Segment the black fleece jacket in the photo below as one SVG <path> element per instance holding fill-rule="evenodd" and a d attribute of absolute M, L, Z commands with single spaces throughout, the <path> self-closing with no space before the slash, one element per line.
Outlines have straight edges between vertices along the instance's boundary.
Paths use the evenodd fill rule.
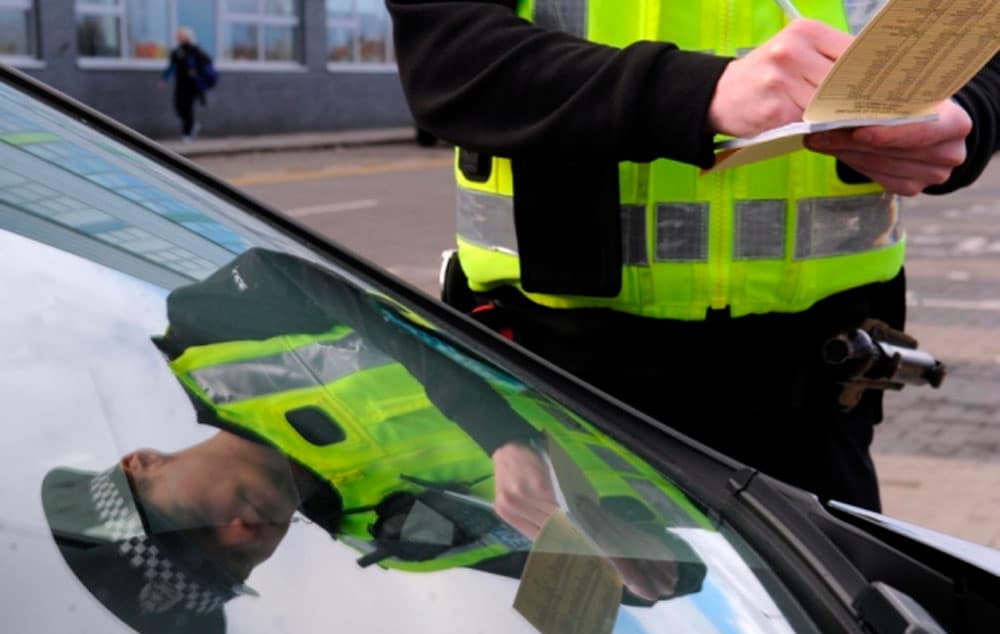
<path fill-rule="evenodd" d="M 403 87 L 418 123 L 446 140 L 475 151 L 513 158 L 543 154 L 585 155 L 595 160 L 642 161 L 666 158 L 706 167 L 713 163 L 712 136 L 706 133 L 705 119 L 718 79 L 731 59 L 684 51 L 669 43 L 644 41 L 619 49 L 590 42 L 565 34 L 536 27 L 514 14 L 516 0 L 386 0 L 395 25 L 395 45 Z M 955 97 L 973 118 L 974 128 L 967 141 L 969 157 L 946 184 L 927 189 L 929 193 L 945 193 L 974 182 L 997 149 L 1000 123 L 1000 57 L 996 57 Z"/>

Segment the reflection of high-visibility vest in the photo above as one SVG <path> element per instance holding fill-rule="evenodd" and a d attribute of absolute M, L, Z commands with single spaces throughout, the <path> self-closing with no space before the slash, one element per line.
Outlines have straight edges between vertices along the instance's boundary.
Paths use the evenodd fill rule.
<path fill-rule="evenodd" d="M 465 484 L 473 496 L 493 500 L 493 460 L 457 425 L 448 419 L 428 400 L 423 387 L 401 365 L 369 345 L 348 327 L 338 326 L 321 335 L 286 335 L 260 341 L 237 341 L 190 347 L 169 365 L 197 403 L 212 410 L 218 423 L 234 432 L 259 439 L 276 448 L 335 488 L 343 503 L 344 513 L 338 532 L 350 545 L 364 549 L 377 518 L 374 508 L 395 492 L 422 492 L 420 483 Z M 647 464 L 627 452 L 577 416 L 511 380 L 490 383 L 521 417 L 559 443 L 586 475 L 610 511 L 637 524 L 663 529 L 665 525 L 710 527 L 709 522 L 684 495 Z M 427 561 L 385 560 L 383 566 L 425 572 L 473 564 L 528 547 L 524 539 L 503 527 L 471 544 L 450 550 Z"/>
<path fill-rule="evenodd" d="M 615 298 L 524 293 L 536 303 L 555 308 L 604 307 L 647 317 L 702 320 L 708 310 L 729 307 L 732 316 L 772 312 L 797 312 L 834 293 L 896 276 L 903 264 L 904 242 L 896 199 L 873 184 L 847 185 L 838 178 L 834 159 L 801 150 L 785 156 L 715 174 L 699 175 L 699 168 L 663 159 L 647 164 L 620 164 L 620 213 L 623 238 L 622 288 Z M 735 56 L 766 41 L 788 22 L 778 5 L 771 0 L 521 0 L 520 15 L 546 26 L 620 48 L 641 40 L 675 42 L 683 49 Z M 485 177 L 467 178 L 457 161 L 459 258 L 473 290 L 484 291 L 505 284 L 519 287 L 520 268 L 513 210 L 513 184 L 509 160 L 494 157 Z M 842 29 L 855 28 L 881 1 L 795 0 L 803 14 Z M 573 239 L 573 227 L 566 227 L 565 239 Z"/>

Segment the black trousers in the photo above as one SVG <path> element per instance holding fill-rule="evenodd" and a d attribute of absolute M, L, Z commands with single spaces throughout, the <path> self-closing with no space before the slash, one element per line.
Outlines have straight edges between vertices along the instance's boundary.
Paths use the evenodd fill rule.
<path fill-rule="evenodd" d="M 823 363 L 820 351 L 824 342 L 839 331 L 858 327 L 866 317 L 877 318 L 900 330 L 905 318 L 905 281 L 902 273 L 889 282 L 869 285 L 830 297 L 804 312 L 731 318 L 725 312 L 712 312 L 705 321 L 689 322 L 640 318 L 601 309 L 555 310 L 537 306 L 509 287 L 480 297 L 498 305 L 489 317 L 489 325 L 510 327 L 517 342 L 579 377 L 687 435 L 779 479 L 816 493 L 822 500 L 835 499 L 874 510 L 880 509 L 878 484 L 870 452 L 874 426 L 883 418 L 881 393 L 868 392 L 857 407 L 847 413 L 838 405 L 839 389 L 836 370 Z"/>
<path fill-rule="evenodd" d="M 196 91 L 184 89 L 176 89 L 174 95 L 174 104 L 175 112 L 181 120 L 182 126 L 182 132 L 184 136 L 190 136 L 194 127 L 195 121 L 194 108 L 195 100 L 199 97 Z"/>

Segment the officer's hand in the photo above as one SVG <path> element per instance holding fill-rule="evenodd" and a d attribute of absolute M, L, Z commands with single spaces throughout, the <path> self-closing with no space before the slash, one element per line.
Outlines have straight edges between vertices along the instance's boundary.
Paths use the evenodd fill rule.
<path fill-rule="evenodd" d="M 555 493 L 547 465 L 535 450 L 523 444 L 511 442 L 500 447 L 493 453 L 495 488 L 494 506 L 498 516 L 531 540 L 535 540 L 548 519 L 558 507 Z"/>
<path fill-rule="evenodd" d="M 937 108 L 939 117 L 936 121 L 902 126 L 878 126 L 839 130 L 811 135 L 806 139 L 806 146 L 815 151 L 833 155 L 850 167 L 885 187 L 887 191 L 906 196 L 915 196 L 927 187 L 946 182 L 954 169 L 966 160 L 965 140 L 972 129 L 972 120 L 966 111 L 954 101 L 949 100 Z"/>
<path fill-rule="evenodd" d="M 708 114 L 708 131 L 742 137 L 751 136 L 772 128 L 800 120 L 817 87 L 833 64 L 853 40 L 852 36 L 816 21 L 808 20 L 795 20 L 767 42 L 745 56 L 730 63 L 719 80 Z"/>

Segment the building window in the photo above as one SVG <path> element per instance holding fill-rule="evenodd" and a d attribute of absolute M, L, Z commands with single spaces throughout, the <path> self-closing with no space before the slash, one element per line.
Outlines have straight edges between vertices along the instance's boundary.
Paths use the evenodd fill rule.
<path fill-rule="evenodd" d="M 171 18 L 172 1 L 168 0 L 78 0 L 77 5 L 77 31 L 80 56 L 95 58 L 119 58 L 139 60 L 155 60 L 164 59 L 170 50 Z"/>
<path fill-rule="evenodd" d="M 192 29 L 196 36 L 197 45 L 211 56 L 216 57 L 218 50 L 217 46 L 218 36 L 217 4 L 209 0 L 174 0 L 176 15 L 175 29 L 182 26 Z"/>
<path fill-rule="evenodd" d="M 194 32 L 198 46 L 221 61 L 298 63 L 301 59 L 301 33 L 300 0 L 76 0 L 77 28 L 80 56 L 94 63 L 103 60 L 122 60 L 136 62 L 147 60 L 164 61 L 175 44 L 174 35 L 179 27 L 189 27 Z M 0 0 L 1 8 L 13 0 Z"/>
<path fill-rule="evenodd" d="M 299 4 L 296 0 L 222 0 L 224 4 L 223 16 L 223 59 L 234 61 L 269 62 L 296 62 L 300 60 L 301 36 Z"/>
<path fill-rule="evenodd" d="M 392 42 L 391 22 L 383 0 L 326 0 L 328 47 L 328 62 L 337 65 L 389 65 L 395 63 L 395 57 Z"/>
<path fill-rule="evenodd" d="M 0 56 L 7 57 L 38 57 L 36 18 L 33 0 L 0 0 Z"/>

